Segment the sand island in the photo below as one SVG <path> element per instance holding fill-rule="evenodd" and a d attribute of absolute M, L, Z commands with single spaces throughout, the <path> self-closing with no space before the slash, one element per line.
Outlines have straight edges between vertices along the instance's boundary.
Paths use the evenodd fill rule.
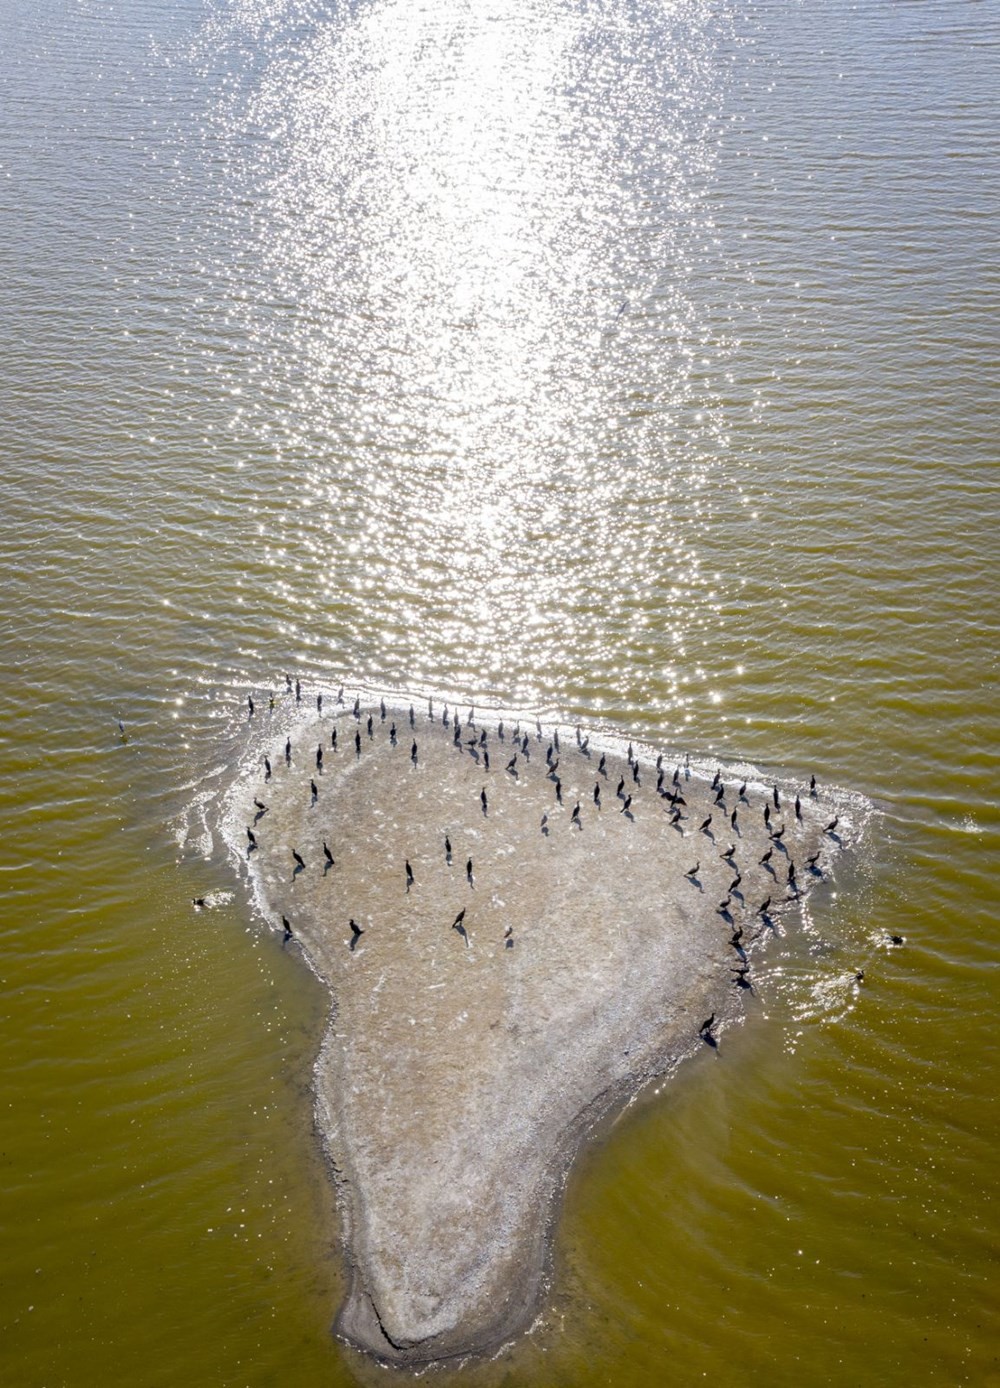
<path fill-rule="evenodd" d="M 766 780 L 749 769 L 707 765 L 604 734 L 501 713 L 355 692 L 317 702 L 313 691 L 229 796 L 228 841 L 249 873 L 264 917 L 290 938 L 331 993 L 330 1025 L 315 1069 L 317 1117 L 338 1191 L 350 1288 L 336 1332 L 386 1362 L 412 1366 L 491 1350 L 530 1324 L 543 1297 L 552 1230 L 568 1169 L 587 1133 L 715 1035 L 740 1008 L 740 971 L 751 965 L 753 948 L 781 926 L 861 830 L 851 797 L 832 788 Z"/>

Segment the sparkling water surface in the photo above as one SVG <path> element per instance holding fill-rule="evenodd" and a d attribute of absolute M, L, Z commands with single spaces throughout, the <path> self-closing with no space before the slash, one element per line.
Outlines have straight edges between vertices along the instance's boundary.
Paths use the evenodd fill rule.
<path fill-rule="evenodd" d="M 317 984 L 255 917 L 216 833 L 220 795 L 266 729 L 267 692 L 295 672 L 310 691 L 352 681 L 522 708 L 858 790 L 880 809 L 861 855 L 759 963 L 745 1021 L 586 1154 L 569 1188 L 550 1294 L 534 1332 L 493 1361 L 446 1375 L 462 1385 L 999 1383 L 995 1289 L 997 1113 L 998 595 L 996 177 L 997 4 L 573 3 L 436 4 L 122 0 L 0 0 L 0 499 L 4 892 L 1 1380 L 6 1384 L 346 1384 L 387 1380 L 328 1333 L 343 1286 L 333 1200 L 312 1128 L 310 1074 L 327 1007 Z M 234 893 L 207 913 L 189 904 L 205 892 Z"/>

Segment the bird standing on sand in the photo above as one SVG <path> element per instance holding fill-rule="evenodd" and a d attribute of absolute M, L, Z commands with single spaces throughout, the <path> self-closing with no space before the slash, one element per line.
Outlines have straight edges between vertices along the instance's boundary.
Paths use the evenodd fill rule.
<path fill-rule="evenodd" d="M 450 866 L 452 857 L 452 846 L 450 841 L 450 837 L 446 834 L 445 839 L 445 847 L 446 863 Z"/>
<path fill-rule="evenodd" d="M 252 830 L 248 826 L 246 830 L 248 841 L 248 853 L 257 849 L 257 840 Z"/>
<path fill-rule="evenodd" d="M 769 805 L 765 805 L 763 813 L 764 824 L 766 829 L 769 826 L 771 814 L 770 807 Z"/>
<path fill-rule="evenodd" d="M 762 856 L 759 861 L 759 866 L 766 866 L 769 862 L 773 854 L 773 848 L 769 848 Z"/>
<path fill-rule="evenodd" d="M 359 926 L 352 917 L 349 921 L 349 926 L 352 933 L 352 937 L 349 946 L 350 951 L 354 952 L 361 935 L 366 932 Z"/>
<path fill-rule="evenodd" d="M 593 798 L 595 806 L 600 810 L 601 806 L 601 791 L 600 784 L 596 783 L 594 787 Z"/>
<path fill-rule="evenodd" d="M 700 827 L 700 832 L 706 832 L 709 828 L 712 822 L 712 815 L 710 814 L 702 823 Z"/>
<path fill-rule="evenodd" d="M 796 795 L 794 807 L 795 817 L 797 821 L 801 822 L 803 817 L 802 815 L 800 797 Z"/>
<path fill-rule="evenodd" d="M 360 731 L 356 731 L 355 738 L 356 757 L 360 758 L 361 746 L 361 738 Z"/>
<path fill-rule="evenodd" d="M 323 694 L 318 692 L 316 699 L 317 714 L 322 714 L 323 698 Z"/>
<path fill-rule="evenodd" d="M 405 862 L 406 886 L 407 893 L 414 882 L 414 875 L 408 858 Z"/>
<path fill-rule="evenodd" d="M 266 813 L 268 808 L 262 801 L 255 797 L 254 798 L 253 802 L 260 816 Z"/>
<path fill-rule="evenodd" d="M 839 816 L 836 816 L 832 822 L 827 825 L 823 832 L 826 834 L 832 834 L 836 829 L 839 823 Z"/>
<path fill-rule="evenodd" d="M 411 746 L 411 751 L 410 755 L 412 764 L 416 766 L 418 762 L 418 746 L 416 740 L 414 739 Z"/>
<path fill-rule="evenodd" d="M 630 811 L 632 803 L 632 796 L 628 794 L 625 798 L 620 810 L 620 813 L 624 814 L 628 814 Z"/>
<path fill-rule="evenodd" d="M 311 803 L 315 804 L 318 798 L 318 789 L 315 780 L 310 779 L 311 797 Z"/>
<path fill-rule="evenodd" d="M 602 775 L 606 775 L 606 758 L 604 754 L 602 754 L 598 767 L 598 773 Z"/>
<path fill-rule="evenodd" d="M 738 813 L 735 807 L 731 814 L 730 819 L 731 828 L 735 829 L 737 825 L 737 821 Z"/>
<path fill-rule="evenodd" d="M 315 762 L 317 771 L 322 773 L 323 767 L 323 748 L 321 744 L 317 746 Z"/>
<path fill-rule="evenodd" d="M 264 781 L 270 781 L 272 774 L 271 764 L 268 758 L 265 755 L 264 760 L 265 774 Z"/>
<path fill-rule="evenodd" d="M 716 1020 L 715 1012 L 701 1024 L 698 1030 L 699 1036 L 708 1037 L 710 1036 Z"/>
<path fill-rule="evenodd" d="M 619 781 L 618 785 L 616 789 L 616 797 L 621 798 L 623 793 L 625 782 L 623 776 Z"/>
<path fill-rule="evenodd" d="M 335 752 L 337 751 L 338 739 L 337 729 L 333 727 L 331 735 L 331 744 L 332 748 Z"/>
<path fill-rule="evenodd" d="M 304 870 L 306 866 L 305 862 L 301 855 L 293 848 L 291 851 L 293 858 L 297 866 L 297 869 Z"/>
<path fill-rule="evenodd" d="M 471 886 L 473 883 L 473 861 L 471 857 L 469 857 L 466 866 L 466 870 L 467 880 Z"/>
<path fill-rule="evenodd" d="M 776 782 L 773 787 L 773 802 L 776 809 L 780 809 L 780 804 L 779 791 Z"/>
<path fill-rule="evenodd" d="M 485 787 L 481 791 L 480 797 L 482 809 L 484 816 L 488 814 L 488 799 Z"/>
<path fill-rule="evenodd" d="M 687 870 L 685 876 L 689 878 L 696 878 L 700 868 L 700 859 L 693 867 Z"/>
<path fill-rule="evenodd" d="M 290 739 L 287 737 L 284 752 L 286 764 L 290 764 L 292 755 L 292 747 Z"/>
<path fill-rule="evenodd" d="M 555 792 L 557 803 L 562 805 L 561 780 L 557 777 L 555 780 Z"/>
<path fill-rule="evenodd" d="M 327 866 L 331 867 L 335 865 L 335 860 L 325 840 L 322 842 L 322 847 Z"/>
<path fill-rule="evenodd" d="M 577 802 L 571 814 L 571 823 L 575 823 L 580 828 L 580 803 Z"/>
<path fill-rule="evenodd" d="M 282 914 L 283 940 L 283 945 L 293 938 L 293 932 L 288 918 Z"/>
<path fill-rule="evenodd" d="M 249 695 L 247 696 L 248 712 L 248 716 L 252 718 L 254 716 L 255 708 L 253 697 Z"/>
<path fill-rule="evenodd" d="M 771 903 L 771 898 L 768 896 L 758 909 L 758 915 L 767 916 Z"/>

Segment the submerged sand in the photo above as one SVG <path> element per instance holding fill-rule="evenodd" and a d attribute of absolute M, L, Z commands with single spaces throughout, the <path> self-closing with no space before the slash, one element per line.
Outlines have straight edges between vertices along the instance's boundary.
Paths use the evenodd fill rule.
<path fill-rule="evenodd" d="M 229 819 L 267 915 L 278 929 L 287 917 L 295 941 L 332 994 L 331 1025 L 317 1065 L 317 1113 L 338 1185 L 352 1285 L 336 1326 L 348 1340 L 390 1362 L 416 1364 L 488 1350 L 530 1323 L 542 1295 L 552 1225 L 569 1165 L 587 1131 L 702 1044 L 698 1026 L 714 1012 L 720 1022 L 740 1006 L 733 972 L 823 875 L 853 832 L 849 802 L 836 792 L 784 783 L 776 806 L 771 782 L 723 768 L 721 803 L 711 785 L 715 771 L 664 754 L 658 790 L 657 751 L 608 738 L 520 719 L 432 705 L 381 707 L 378 696 L 361 697 L 355 717 L 352 697 L 293 727 L 288 761 L 284 734 L 267 749 L 272 774 L 261 764 L 233 793 Z"/>

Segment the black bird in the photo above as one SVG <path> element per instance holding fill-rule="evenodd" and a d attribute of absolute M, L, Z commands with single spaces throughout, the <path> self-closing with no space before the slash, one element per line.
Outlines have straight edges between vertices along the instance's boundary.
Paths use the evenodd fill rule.
<path fill-rule="evenodd" d="M 318 798 L 318 788 L 315 781 L 311 779 L 310 783 L 312 803 L 316 802 Z"/>
<path fill-rule="evenodd" d="M 816 795 L 816 779 L 815 775 L 811 775 L 810 780 L 810 791 L 811 795 Z"/>
<path fill-rule="evenodd" d="M 548 774 L 550 778 L 554 779 L 560 763 L 560 758 L 557 757 L 550 765 Z"/>
<path fill-rule="evenodd" d="M 483 752 L 484 768 L 487 772 L 490 770 L 490 760 L 488 751 L 484 748 Z"/>
<path fill-rule="evenodd" d="M 663 758 L 663 754 L 659 754 L 656 761 L 655 765 L 658 772 L 662 769 Z"/>
<path fill-rule="evenodd" d="M 576 741 L 578 746 L 582 745 L 581 744 L 581 727 L 578 725 L 575 730 Z"/>
<path fill-rule="evenodd" d="M 527 733 L 525 733 L 522 738 L 521 743 L 521 752 L 527 755 L 529 740 Z"/>
<path fill-rule="evenodd" d="M 393 721 L 390 727 L 390 744 L 393 746 L 397 745 L 397 732 L 395 722 Z"/>
<path fill-rule="evenodd" d="M 246 830 L 248 841 L 248 853 L 257 849 L 258 846 L 256 838 L 252 830 L 248 826 Z"/>
<path fill-rule="evenodd" d="M 380 713 L 381 721 L 384 722 L 387 715 L 387 711 L 384 699 L 380 700 Z"/>
<path fill-rule="evenodd" d="M 758 914 L 766 916 L 771 903 L 771 898 L 768 896 L 758 909 Z"/>
<path fill-rule="evenodd" d="M 286 917 L 282 914 L 283 938 L 283 945 L 293 938 L 293 932 L 290 923 Z"/>
<path fill-rule="evenodd" d="M 594 788 L 593 797 L 594 803 L 599 810 L 601 807 L 601 791 L 600 784 L 596 783 Z"/>
<path fill-rule="evenodd" d="M 657 775 L 656 789 L 659 794 L 665 794 L 662 789 L 665 776 L 664 772 L 660 770 Z"/>
<path fill-rule="evenodd" d="M 718 768 L 711 784 L 711 790 L 716 791 L 719 787 L 721 772 Z"/>
<path fill-rule="evenodd" d="M 769 848 L 762 856 L 759 861 L 759 865 L 766 866 L 769 862 L 773 854 L 773 848 Z"/>
<path fill-rule="evenodd" d="M 680 772 L 680 767 L 675 768 L 672 779 L 674 787 L 679 786 Z"/>
<path fill-rule="evenodd" d="M 429 697 L 428 702 L 428 719 L 432 721 L 434 716 L 433 705 L 433 701 Z M 384 721 L 384 714 L 383 719 Z"/>
<path fill-rule="evenodd" d="M 322 713 L 323 697 L 322 692 L 317 694 L 316 702 L 317 712 L 321 714 Z"/>
<path fill-rule="evenodd" d="M 337 701 L 338 705 L 344 705 L 344 687 L 345 686 L 341 685 L 338 690 Z"/>
<path fill-rule="evenodd" d="M 411 729 L 415 729 L 415 714 L 413 705 L 411 704 L 409 708 L 409 720 Z"/>
<path fill-rule="evenodd" d="M 337 749 L 337 740 L 338 736 L 336 728 L 333 728 L 331 735 L 331 744 L 332 748 L 336 753 Z"/>
<path fill-rule="evenodd" d="M 783 824 L 780 829 L 771 832 L 770 837 L 772 841 L 780 842 L 784 835 L 785 831 L 785 827 Z"/>
<path fill-rule="evenodd" d="M 460 726 L 456 723 L 454 727 L 453 740 L 453 745 L 460 748 L 461 746 L 461 731 Z"/>
<path fill-rule="evenodd" d="M 778 787 L 776 783 L 773 787 L 773 802 L 775 808 L 780 808 L 780 801 Z"/>
<path fill-rule="evenodd" d="M 249 694 L 247 698 L 248 710 L 248 714 L 251 718 L 254 716 L 255 708 L 254 702 L 252 697 Z"/>
<path fill-rule="evenodd" d="M 724 786 L 720 785 L 715 797 L 714 804 L 717 805 L 724 805 L 725 790 Z"/>
<path fill-rule="evenodd" d="M 741 948 L 741 941 L 744 933 L 741 925 L 733 933 L 730 940 L 732 947 L 738 950 Z"/>
<path fill-rule="evenodd" d="M 602 754 L 598 768 L 598 773 L 602 775 L 606 775 L 606 758 L 604 754 Z"/>
<path fill-rule="evenodd" d="M 511 758 L 506 767 L 507 772 L 515 776 L 517 775 L 516 767 L 517 765 L 517 753 Z"/>
<path fill-rule="evenodd" d="M 625 798 L 622 806 L 619 812 L 625 814 L 629 813 L 632 803 L 632 796 L 628 794 Z"/>
<path fill-rule="evenodd" d="M 449 835 L 445 835 L 445 846 L 446 862 L 450 867 L 452 856 L 452 848 Z"/>
<path fill-rule="evenodd" d="M 555 789 L 556 799 L 559 804 L 562 805 L 561 782 L 558 776 L 555 780 Z"/>
<path fill-rule="evenodd" d="M 316 767 L 319 772 L 322 772 L 323 766 L 323 750 L 322 745 L 318 745 L 316 753 Z"/>
<path fill-rule="evenodd" d="M 809 857 L 806 861 L 808 868 L 815 869 L 821 855 L 819 850 L 817 852 Z"/>
<path fill-rule="evenodd" d="M 745 799 L 746 785 L 745 781 L 740 787 L 738 793 L 738 799 L 742 800 Z"/>
<path fill-rule="evenodd" d="M 356 731 L 355 740 L 356 756 L 360 758 L 361 746 L 361 738 L 360 731 Z"/>
<path fill-rule="evenodd" d="M 691 878 L 695 878 L 699 872 L 700 866 L 700 859 L 694 866 L 685 873 L 685 876 Z"/>
<path fill-rule="evenodd" d="M 192 898 L 192 904 L 195 909 L 201 909 L 206 907 L 206 900 L 204 897 Z"/>
<path fill-rule="evenodd" d="M 361 935 L 366 932 L 359 926 L 352 917 L 349 921 L 349 925 L 352 933 L 352 937 L 349 946 L 351 952 L 354 952 Z"/>
<path fill-rule="evenodd" d="M 765 827 L 769 827 L 769 824 L 771 815 L 770 806 L 765 804 L 763 815 Z"/>
<path fill-rule="evenodd" d="M 739 887 L 742 881 L 742 876 L 738 871 L 728 889 L 731 896 L 738 887 Z"/>
<path fill-rule="evenodd" d="M 631 764 L 633 760 L 633 746 L 631 741 L 628 746 L 628 753 L 627 758 L 629 763 Z"/>
<path fill-rule="evenodd" d="M 322 846 L 325 859 L 328 866 L 334 866 L 335 862 L 334 858 L 325 840 L 324 839 Z"/>
<path fill-rule="evenodd" d="M 360 719 L 360 699 L 361 698 L 357 697 L 354 704 L 353 711 L 353 715 L 356 719 Z"/>
<path fill-rule="evenodd" d="M 452 928 L 456 928 L 463 923 L 466 913 L 466 908 L 463 908 L 457 915 L 452 924 Z"/>
<path fill-rule="evenodd" d="M 286 692 L 292 692 L 292 683 L 291 676 L 287 673 L 285 674 L 286 684 Z"/>
<path fill-rule="evenodd" d="M 407 892 L 414 883 L 414 875 L 409 860 L 405 860 L 406 886 Z"/>
<path fill-rule="evenodd" d="M 513 933 L 513 929 L 512 925 L 508 925 L 505 930 L 504 934 L 505 948 L 511 950 L 514 946 L 514 941 L 512 937 Z"/>
<path fill-rule="evenodd" d="M 789 884 L 794 883 L 796 876 L 794 861 L 790 861 L 787 870 L 787 881 Z"/>
<path fill-rule="evenodd" d="M 466 870 L 467 880 L 471 886 L 473 883 L 473 862 L 471 857 L 469 857 L 466 866 Z"/>
<path fill-rule="evenodd" d="M 555 729 L 553 733 L 553 742 L 556 753 L 559 753 L 560 749 L 560 742 L 558 729 Z"/>
<path fill-rule="evenodd" d="M 709 1036 L 716 1021 L 716 1017 L 714 1013 L 699 1026 L 698 1033 L 701 1036 Z"/>
<path fill-rule="evenodd" d="M 295 685 L 295 694 L 296 702 L 301 702 L 301 686 L 300 681 L 296 678 Z"/>
<path fill-rule="evenodd" d="M 571 814 L 571 823 L 576 823 L 579 827 L 580 823 L 580 803 L 577 802 Z"/>
<path fill-rule="evenodd" d="M 904 942 L 904 937 L 894 934 L 889 937 L 893 946 L 901 946 Z"/>
<path fill-rule="evenodd" d="M 800 797 L 796 795 L 794 808 L 796 820 L 802 822 L 802 815 L 801 810 Z"/>
<path fill-rule="evenodd" d="M 368 737 L 373 738 L 373 718 L 370 714 L 367 719 L 367 723 L 366 728 Z"/>
<path fill-rule="evenodd" d="M 414 766 L 416 766 L 418 761 L 418 748 L 416 740 L 413 740 L 411 748 L 411 761 Z"/>
<path fill-rule="evenodd" d="M 546 749 L 546 762 L 550 767 L 552 763 L 553 745 L 551 742 Z"/>
<path fill-rule="evenodd" d="M 700 831 L 704 832 L 708 830 L 712 822 L 712 815 L 710 814 L 702 823 L 700 827 Z"/>
<path fill-rule="evenodd" d="M 268 807 L 260 800 L 255 797 L 253 802 L 256 808 L 259 812 L 262 815 L 267 812 Z"/>
<path fill-rule="evenodd" d="M 731 844 L 720 856 L 724 861 L 727 860 L 732 859 L 735 853 L 735 844 Z"/>
<path fill-rule="evenodd" d="M 286 739 L 284 755 L 285 755 L 286 764 L 291 764 L 292 748 L 290 738 Z"/>
<path fill-rule="evenodd" d="M 498 739 L 503 742 L 504 739 L 504 723 L 502 719 L 498 724 Z"/>
<path fill-rule="evenodd" d="M 730 818 L 731 828 L 736 829 L 738 813 L 735 807 L 731 814 Z"/>
<path fill-rule="evenodd" d="M 753 991 L 752 984 L 747 976 L 749 971 L 749 965 L 744 964 L 734 972 L 733 977 L 734 986 L 746 990 Z"/>
<path fill-rule="evenodd" d="M 641 786 L 640 773 L 639 775 L 640 769 L 638 761 L 637 759 L 633 764 L 632 770 L 633 772 L 633 781 L 637 786 Z"/>
<path fill-rule="evenodd" d="M 721 902 L 720 902 L 717 908 L 717 912 L 724 915 L 728 914 L 729 909 L 731 902 L 731 897 L 729 895 Z"/>
<path fill-rule="evenodd" d="M 272 771 L 271 764 L 268 758 L 264 757 L 265 777 L 265 781 L 271 780 Z"/>
<path fill-rule="evenodd" d="M 484 817 L 488 812 L 488 799 L 485 787 L 481 791 L 481 797 L 480 795 L 482 810 Z"/>
<path fill-rule="evenodd" d="M 619 781 L 616 791 L 616 796 L 621 799 L 624 788 L 625 782 L 623 776 Z"/>
<path fill-rule="evenodd" d="M 291 852 L 298 869 L 305 869 L 306 865 L 304 860 L 297 850 L 292 849 Z"/>
<path fill-rule="evenodd" d="M 826 826 L 824 833 L 829 834 L 833 833 L 836 829 L 839 822 L 839 816 L 836 816 L 832 822 Z"/>
<path fill-rule="evenodd" d="M 676 825 L 682 817 L 681 810 L 675 806 L 671 813 L 671 817 L 670 822 L 672 825 Z"/>

